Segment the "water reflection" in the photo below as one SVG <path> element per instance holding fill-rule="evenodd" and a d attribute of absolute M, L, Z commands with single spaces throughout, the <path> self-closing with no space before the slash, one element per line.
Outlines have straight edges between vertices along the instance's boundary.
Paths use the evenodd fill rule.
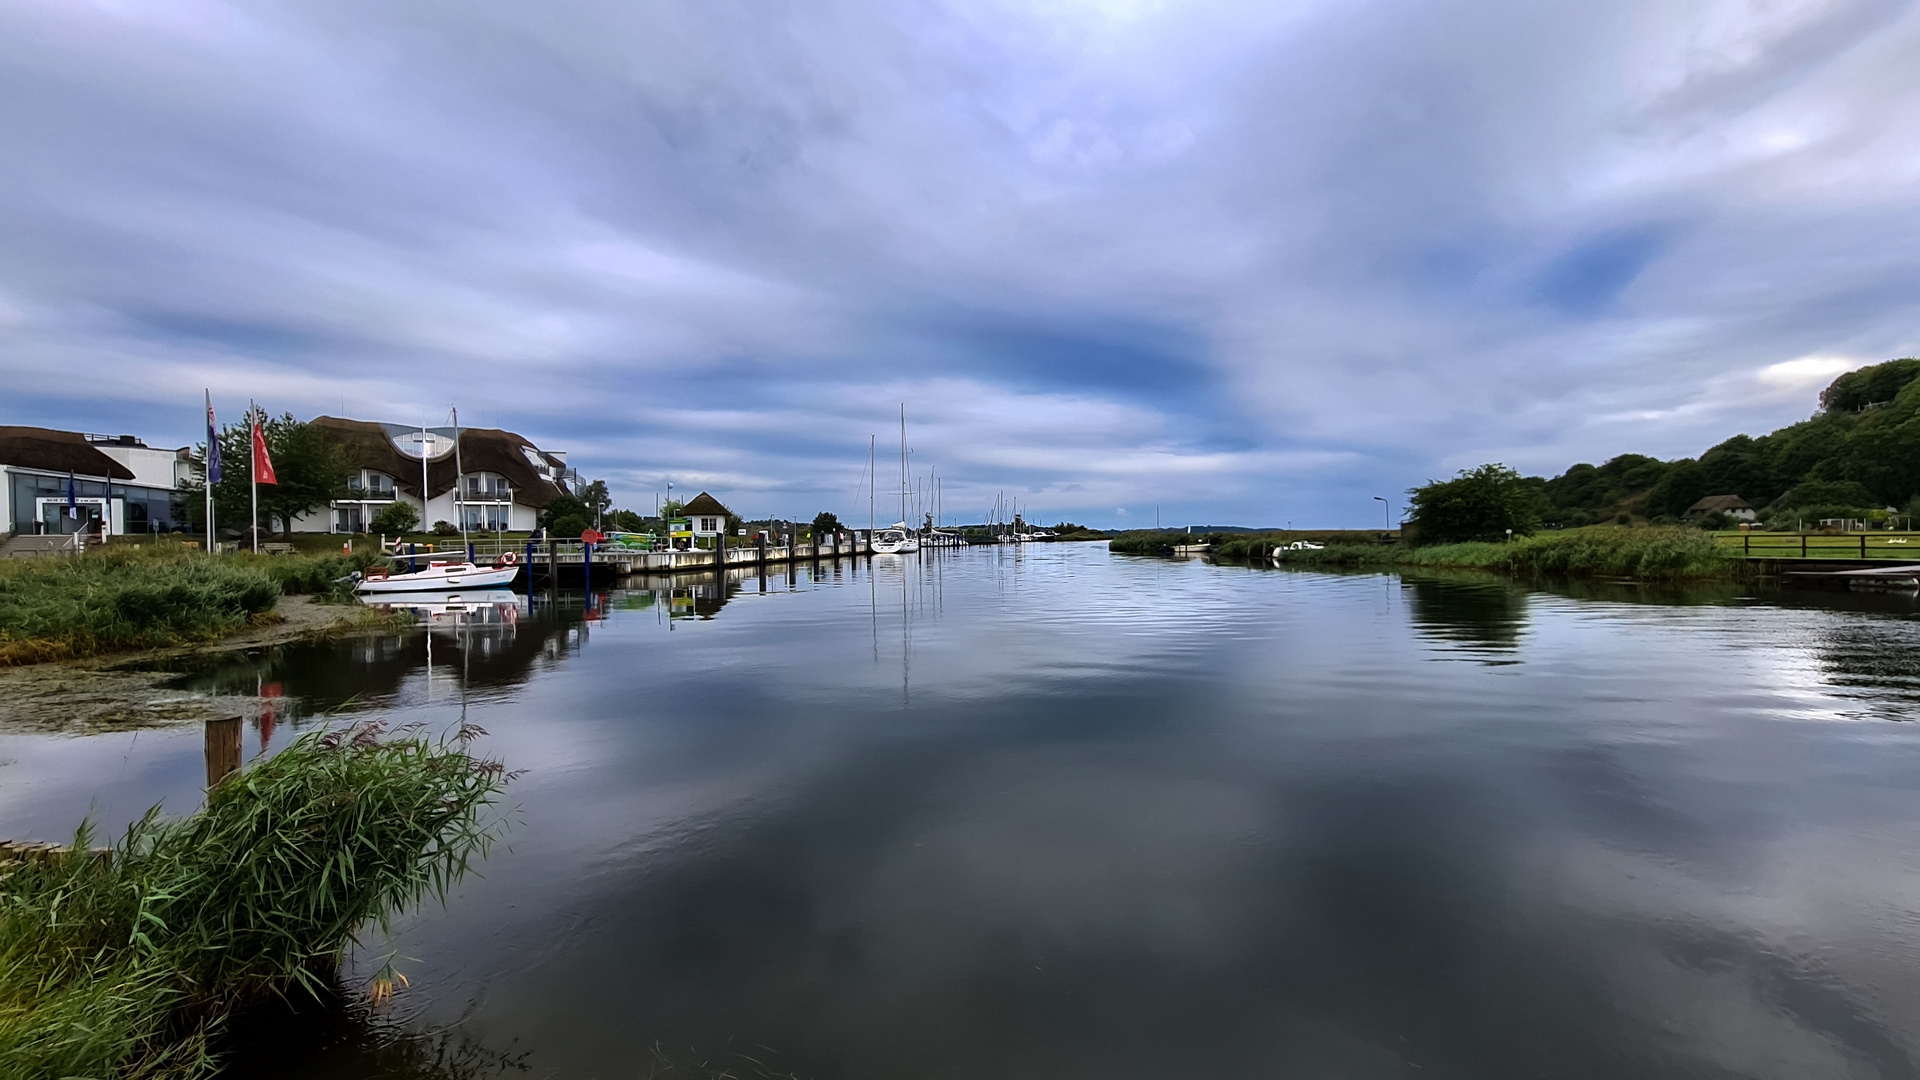
<path fill-rule="evenodd" d="M 1920 621 L 1905 598 L 1798 598 L 1747 588 L 1526 587 L 1478 575 L 1329 575 L 1128 559 L 1062 546 L 632 579 L 601 593 L 432 602 L 409 634 L 283 649 L 201 674 L 312 714 L 330 708 L 451 724 L 462 707 L 492 734 L 489 751 L 521 769 L 514 834 L 455 897 L 397 930 L 416 983 L 395 1014 L 340 1007 L 280 1032 L 249 1074 L 318 1078 L 673 1075 L 765 1044 L 786 1055 L 773 1071 L 847 1080 L 934 1076 L 1671 1077 L 1913 1076 L 1920 1033 L 1920 946 L 1909 925 L 1920 852 L 1920 748 L 1890 724 L 1805 722 L 1920 716 Z M 194 773 L 191 731 L 177 759 L 154 754 L 151 776 L 128 766 L 149 744 L 5 745 L 31 771 L 72 759 L 70 790 L 0 797 L 0 813 L 78 814 L 106 776 L 143 797 L 161 772 Z"/>
<path fill-rule="evenodd" d="M 1424 572 L 1403 575 L 1403 594 L 1408 598 L 1411 623 L 1421 635 L 1436 642 L 1461 644 L 1460 653 L 1489 664 L 1513 663 L 1522 642 L 1528 619 L 1528 590 L 1511 580 L 1480 574 L 1439 574 Z"/>

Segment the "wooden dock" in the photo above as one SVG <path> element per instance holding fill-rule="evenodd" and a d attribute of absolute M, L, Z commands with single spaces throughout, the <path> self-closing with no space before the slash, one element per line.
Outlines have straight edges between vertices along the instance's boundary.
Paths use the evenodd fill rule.
<path fill-rule="evenodd" d="M 719 549 L 653 550 L 626 547 L 616 544 L 587 545 L 577 541 L 476 541 L 470 546 L 474 562 L 489 565 L 510 551 L 529 567 L 531 581 L 546 581 L 566 577 L 612 576 L 621 577 L 644 574 L 675 574 L 796 563 L 807 563 L 873 555 L 867 539 L 850 532 L 841 532 L 814 544 L 777 545 L 728 537 Z M 458 545 L 448 545 L 446 551 L 434 553 L 443 557 L 459 554 Z"/>

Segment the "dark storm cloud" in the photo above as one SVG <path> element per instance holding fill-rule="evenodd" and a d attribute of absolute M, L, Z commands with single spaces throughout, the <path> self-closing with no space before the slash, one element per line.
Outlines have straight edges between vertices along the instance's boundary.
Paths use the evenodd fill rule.
<path fill-rule="evenodd" d="M 1059 0 L 1027 4 L 501 3 L 19 3 L 0 18 L 0 345 L 6 420 L 191 439 L 202 385 L 227 403 L 418 422 L 457 400 L 464 418 L 525 431 L 645 505 L 666 476 L 726 493 L 751 512 L 807 513 L 857 496 L 871 433 L 886 442 L 906 401 L 916 470 L 940 469 L 951 506 L 984 507 L 1000 489 L 1024 491 L 1054 515 L 1111 522 L 1163 503 L 1174 519 L 1371 523 L 1374 495 L 1490 458 L 1545 470 L 1629 450 L 1671 455 L 1802 416 L 1835 366 L 1911 352 L 1920 262 L 1914 12 L 1896 0 L 1564 6 L 1469 0 L 1430 5 Z"/>

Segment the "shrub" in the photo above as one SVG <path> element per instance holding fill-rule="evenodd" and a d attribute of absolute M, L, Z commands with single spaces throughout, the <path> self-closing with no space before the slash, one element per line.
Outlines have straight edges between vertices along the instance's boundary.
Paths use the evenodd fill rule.
<path fill-rule="evenodd" d="M 432 529 L 433 534 L 442 536 L 459 535 L 459 529 L 450 522 L 443 520 L 438 520 L 433 524 Z"/>
<path fill-rule="evenodd" d="M 420 514 L 409 504 L 399 501 L 395 501 L 384 508 L 367 523 L 367 530 L 375 533 L 399 535 L 413 530 L 420 522 Z"/>

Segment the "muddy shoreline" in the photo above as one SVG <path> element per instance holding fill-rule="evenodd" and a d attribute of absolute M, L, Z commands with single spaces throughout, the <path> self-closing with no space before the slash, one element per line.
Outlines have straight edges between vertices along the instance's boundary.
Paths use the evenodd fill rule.
<path fill-rule="evenodd" d="M 307 596 L 287 596 L 276 606 L 272 623 L 246 628 L 220 641 L 0 668 L 0 730 L 81 733 L 193 723 L 233 715 L 252 716 L 259 710 L 261 698 L 250 695 L 217 695 L 171 687 L 196 658 L 348 634 L 392 633 L 397 624 L 389 615 L 358 605 L 319 604 Z"/>

